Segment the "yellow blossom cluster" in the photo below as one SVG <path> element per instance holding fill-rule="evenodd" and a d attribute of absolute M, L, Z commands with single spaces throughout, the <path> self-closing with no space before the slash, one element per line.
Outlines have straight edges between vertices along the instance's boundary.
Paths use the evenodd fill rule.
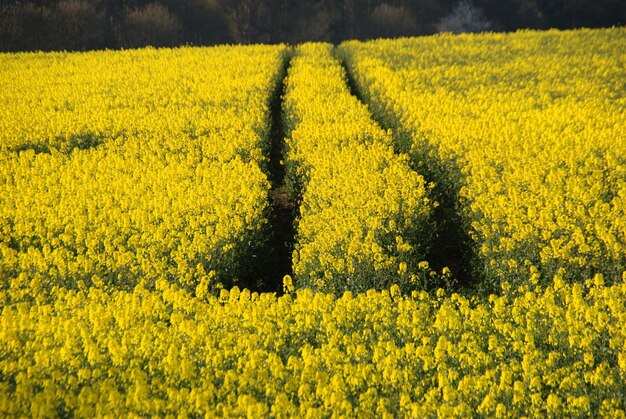
<path fill-rule="evenodd" d="M 113 52 L 0 54 L 0 255 L 0 304 L 43 296 L 57 287 L 80 289 L 92 286 L 133 289 L 138 282 L 152 283 L 160 277 L 206 293 L 217 281 L 234 279 L 248 263 L 249 254 L 259 245 L 267 220 L 269 186 L 266 171 L 270 124 L 269 104 L 278 89 L 289 48 L 282 46 L 227 47 L 209 48 L 148 49 Z"/>
<path fill-rule="evenodd" d="M 399 148 L 410 154 L 414 167 L 429 175 L 451 199 L 456 199 L 478 254 L 478 273 L 496 288 L 501 281 L 524 282 L 534 274 L 546 281 L 558 272 L 571 279 L 602 272 L 613 279 L 626 268 L 626 110 L 624 52 L 625 28 L 564 31 L 521 31 L 513 34 L 445 35 L 419 38 L 345 43 L 341 50 L 359 91 L 385 126 L 395 130 Z"/>
<path fill-rule="evenodd" d="M 484 299 L 468 299 L 457 294 L 414 292 L 410 296 L 399 292 L 399 287 L 354 295 L 349 291 L 338 297 L 305 289 L 278 298 L 273 294 L 258 294 L 236 288 L 202 300 L 166 280 L 158 280 L 154 292 L 138 285 L 134 290 L 106 292 L 93 286 L 89 291 L 59 290 L 52 303 L 26 302 L 3 307 L 0 319 L 0 416 L 19 416 L 182 416 L 313 417 L 332 416 L 425 417 L 429 416 L 460 417 L 479 415 L 494 417 L 626 417 L 626 284 L 605 286 L 600 275 L 585 283 L 571 285 L 558 277 L 545 289 L 524 287 Z"/>
<path fill-rule="evenodd" d="M 348 90 L 345 72 L 340 63 L 332 54 L 333 47 L 329 44 L 305 44 L 297 47 L 285 80 L 284 119 L 288 138 L 286 139 L 288 176 L 301 187 L 300 217 L 297 223 L 296 247 L 293 253 L 293 268 L 297 285 L 340 294 L 345 290 L 362 291 L 387 287 L 394 281 L 404 288 L 422 286 L 429 276 L 417 266 L 423 255 L 428 230 L 426 222 L 433 205 L 427 197 L 427 186 L 421 176 L 410 169 L 407 158 L 394 154 L 392 136 L 375 123 L 366 107 Z"/>

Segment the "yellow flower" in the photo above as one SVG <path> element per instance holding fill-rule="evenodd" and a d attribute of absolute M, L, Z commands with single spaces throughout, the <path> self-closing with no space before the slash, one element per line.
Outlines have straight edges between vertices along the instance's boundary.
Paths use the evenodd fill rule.
<path fill-rule="evenodd" d="M 287 275 L 285 275 L 283 279 L 283 289 L 286 294 L 289 294 L 294 292 L 294 288 L 293 283 L 291 276 Z"/>

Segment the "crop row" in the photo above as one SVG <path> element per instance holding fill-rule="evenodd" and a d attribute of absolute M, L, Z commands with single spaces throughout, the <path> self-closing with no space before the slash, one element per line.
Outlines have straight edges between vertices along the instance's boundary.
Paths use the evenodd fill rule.
<path fill-rule="evenodd" d="M 626 40 L 626 31 L 622 28 L 601 30 L 555 31 L 432 37 L 345 43 L 341 50 L 360 93 L 383 125 L 394 129 L 397 148 L 409 154 L 414 168 L 436 183 L 434 198 L 459 212 L 476 253 L 474 274 L 487 282 L 481 284 L 492 290 L 505 282 L 516 284 L 550 280 L 556 273 L 574 279 L 600 272 L 619 281 L 626 264 L 626 100 L 624 93 L 623 45 Z"/>
<path fill-rule="evenodd" d="M 269 183 L 266 172 L 270 125 L 269 105 L 281 81 L 287 47 L 250 47 L 186 48 L 167 50 L 106 51 L 81 54 L 23 54 L 2 56 L 0 84 L 0 191 L 0 298 L 1 304 L 49 295 L 55 287 L 80 288 L 94 286 L 132 289 L 138 282 L 152 284 L 161 277 L 204 293 L 218 282 L 237 279 L 261 241 L 267 222 Z"/>
<path fill-rule="evenodd" d="M 328 44 L 305 44 L 297 47 L 285 80 L 284 116 L 286 131 L 286 151 L 287 177 L 292 181 L 292 189 L 300 189 L 301 199 L 293 263 L 296 285 L 341 294 L 344 290 L 363 291 L 372 288 L 381 289 L 395 282 L 405 287 L 423 286 L 427 276 L 423 261 L 428 219 L 432 204 L 427 197 L 427 186 L 421 176 L 411 170 L 406 159 L 394 154 L 391 136 L 373 121 L 366 107 L 349 93 L 344 70 L 339 61 L 332 56 L 332 46 Z"/>

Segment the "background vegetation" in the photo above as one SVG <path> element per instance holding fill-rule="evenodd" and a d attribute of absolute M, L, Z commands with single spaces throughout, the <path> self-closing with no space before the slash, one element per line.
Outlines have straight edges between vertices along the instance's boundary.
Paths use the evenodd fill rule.
<path fill-rule="evenodd" d="M 363 39 L 430 34 L 438 32 L 510 31 L 521 28 L 559 28 L 619 26 L 626 23 L 626 3 L 622 0 L 425 0 L 419 1 L 397 0 L 156 0 L 1 0 L 0 5 L 0 51 L 51 50 L 85 50 L 109 48 L 129 48 L 145 46 L 208 45 L 223 43 L 296 43 L 308 40 L 338 42 L 347 39 Z"/>

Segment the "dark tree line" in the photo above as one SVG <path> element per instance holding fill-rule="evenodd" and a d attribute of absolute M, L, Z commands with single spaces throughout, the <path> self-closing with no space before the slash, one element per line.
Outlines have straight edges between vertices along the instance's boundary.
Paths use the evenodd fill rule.
<path fill-rule="evenodd" d="M 521 28 L 561 28 L 617 26 L 626 24 L 626 0 L 334 0 L 32 0 L 0 0 L 0 51 L 42 50 L 81 50 L 111 48 L 128 48 L 144 46 L 208 45 L 222 43 L 295 43 L 311 40 L 338 42 L 347 39 L 363 39 L 430 34 L 441 31 L 461 32 L 486 30 L 509 31 Z"/>

